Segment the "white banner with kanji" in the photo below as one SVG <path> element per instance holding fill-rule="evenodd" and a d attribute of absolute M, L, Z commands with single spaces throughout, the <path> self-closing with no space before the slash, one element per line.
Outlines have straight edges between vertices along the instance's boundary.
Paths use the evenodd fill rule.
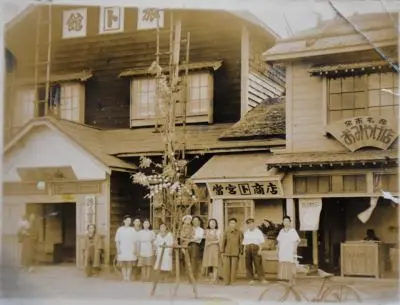
<path fill-rule="evenodd" d="M 158 24 L 159 28 L 163 28 L 164 26 L 164 11 L 154 8 L 138 8 L 137 30 L 141 30 L 156 29 L 157 27 L 157 18 L 158 20 Z"/>
<path fill-rule="evenodd" d="M 87 8 L 82 8 L 78 9 L 67 10 L 63 11 L 63 16 L 62 20 L 63 24 L 62 29 L 62 38 L 70 38 L 85 37 L 87 34 Z"/>
<path fill-rule="evenodd" d="M 299 200 L 299 207 L 300 227 L 300 231 L 317 231 L 319 227 L 320 215 L 322 208 L 322 198 L 303 198 Z"/>

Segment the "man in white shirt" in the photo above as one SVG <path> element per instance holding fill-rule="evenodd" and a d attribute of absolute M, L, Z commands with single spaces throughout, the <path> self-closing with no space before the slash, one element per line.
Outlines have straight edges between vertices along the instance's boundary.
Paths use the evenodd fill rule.
<path fill-rule="evenodd" d="M 257 228 L 256 228 L 254 219 L 251 218 L 246 220 L 248 230 L 244 232 L 243 244 L 245 248 L 245 259 L 247 276 L 249 280 L 251 285 L 256 282 L 253 264 L 259 280 L 265 283 L 265 275 L 264 270 L 262 264 L 262 259 L 261 254 L 262 246 L 265 241 L 263 233 Z"/>
<path fill-rule="evenodd" d="M 188 246 L 188 250 L 192 269 L 194 278 L 197 279 L 198 277 L 199 270 L 199 266 L 201 262 L 200 251 L 200 245 L 204 236 L 204 231 L 200 226 L 200 221 L 199 217 L 195 216 L 194 216 L 192 220 L 192 223 L 194 231 L 194 235 L 193 239 L 189 242 Z"/>
<path fill-rule="evenodd" d="M 278 276 L 280 280 L 286 280 L 290 282 L 294 282 L 294 276 L 296 272 L 296 258 L 298 245 L 300 242 L 300 238 L 298 234 L 295 229 L 291 225 L 291 218 L 288 216 L 283 216 L 283 223 L 284 227 L 279 233 L 277 238 L 278 246 L 277 244 L 278 250 L 279 267 Z"/>

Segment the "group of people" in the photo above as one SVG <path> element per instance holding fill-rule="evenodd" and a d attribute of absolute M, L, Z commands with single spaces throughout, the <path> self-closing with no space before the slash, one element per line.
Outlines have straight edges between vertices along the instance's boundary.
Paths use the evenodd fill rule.
<path fill-rule="evenodd" d="M 224 282 L 227 286 L 233 284 L 236 280 L 239 258 L 243 254 L 245 254 L 246 273 L 250 284 L 254 284 L 257 281 L 265 282 L 265 275 L 262 263 L 262 250 L 266 239 L 263 233 L 255 224 L 255 220 L 251 218 L 246 220 L 247 229 L 243 232 L 238 228 L 238 221 L 234 218 L 229 219 L 228 226 L 222 233 L 218 227 L 217 219 L 209 219 L 206 229 L 201 228 L 201 219 L 196 216 L 187 215 L 182 218 L 182 226 L 177 241 L 188 253 L 194 278 L 198 278 L 200 270 L 207 270 L 210 275 L 211 283 L 218 283 L 218 269 L 221 265 Z M 158 234 L 154 233 L 149 220 L 144 220 L 142 224 L 139 218 L 132 221 L 132 216 L 126 215 L 123 219 L 123 225 L 116 231 L 115 238 L 118 264 L 121 268 L 123 280 L 130 281 L 132 277 L 132 271 L 136 270 L 134 275 L 139 276 L 138 270 L 141 270 L 141 279 L 149 282 L 153 268 L 160 271 L 164 278 L 173 268 L 172 256 L 175 239 L 165 223 L 160 224 Z M 279 261 L 279 278 L 290 281 L 295 273 L 297 249 L 300 239 L 295 229 L 291 228 L 291 219 L 286 215 L 283 219 L 283 225 L 276 238 Z M 92 224 L 88 231 L 87 245 L 88 253 L 87 257 L 88 275 L 92 274 L 90 270 L 97 265 L 96 254 L 101 247 L 93 236 L 95 236 L 95 228 Z"/>

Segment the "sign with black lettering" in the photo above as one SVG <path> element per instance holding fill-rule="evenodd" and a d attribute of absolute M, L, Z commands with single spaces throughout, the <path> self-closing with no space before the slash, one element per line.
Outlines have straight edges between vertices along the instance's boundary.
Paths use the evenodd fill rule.
<path fill-rule="evenodd" d="M 255 198 L 270 198 L 283 196 L 283 192 L 281 182 L 278 180 L 269 180 L 271 181 L 239 182 L 214 182 L 206 183 L 210 194 L 213 199 L 221 198 L 228 199 L 233 199 L 246 198 L 250 199 Z"/>
<path fill-rule="evenodd" d="M 381 118 L 365 116 L 361 116 L 359 117 L 347 118 L 331 124 L 328 126 L 327 131 L 352 152 L 364 147 L 374 147 L 384 150 L 388 149 L 398 136 L 397 123 L 395 120 L 390 120 L 386 118 Z"/>

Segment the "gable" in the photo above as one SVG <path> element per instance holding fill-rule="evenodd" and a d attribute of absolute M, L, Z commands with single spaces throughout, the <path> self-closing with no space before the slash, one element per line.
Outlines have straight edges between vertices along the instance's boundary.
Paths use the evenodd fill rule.
<path fill-rule="evenodd" d="M 66 136 L 54 129 L 46 125 L 40 125 L 33 128 L 7 151 L 4 156 L 3 180 L 6 182 L 17 182 L 22 180 L 18 171 L 37 168 L 70 168 L 72 171 L 71 175 L 76 177 L 79 180 L 102 180 L 106 178 L 107 168 L 99 162 L 91 155 Z"/>

